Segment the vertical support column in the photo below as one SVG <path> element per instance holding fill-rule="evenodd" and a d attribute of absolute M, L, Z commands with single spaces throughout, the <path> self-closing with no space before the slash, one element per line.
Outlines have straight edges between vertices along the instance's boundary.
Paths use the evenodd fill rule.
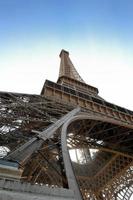
<path fill-rule="evenodd" d="M 76 178 L 74 174 L 73 168 L 71 162 L 71 161 L 68 150 L 67 145 L 67 128 L 71 120 L 71 119 L 69 120 L 63 125 L 61 134 L 61 138 L 62 152 L 63 158 L 66 174 L 68 181 L 68 185 L 70 189 L 74 191 L 75 196 L 76 200 L 81 200 L 83 199 L 78 185 Z"/>

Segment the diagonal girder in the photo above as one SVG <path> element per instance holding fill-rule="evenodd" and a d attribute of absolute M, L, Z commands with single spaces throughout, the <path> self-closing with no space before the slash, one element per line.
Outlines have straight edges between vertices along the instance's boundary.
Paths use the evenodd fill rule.
<path fill-rule="evenodd" d="M 50 138 L 63 124 L 64 123 L 71 117 L 78 113 L 80 111 L 80 107 L 77 107 L 68 113 L 64 116 L 59 119 L 58 121 L 53 124 L 48 128 L 44 131 L 42 132 L 38 132 L 38 136 L 33 138 L 17 149 L 4 158 L 6 160 L 10 160 L 15 161 L 21 164 L 25 164 L 33 153 L 39 149 L 42 145 L 45 140 Z"/>

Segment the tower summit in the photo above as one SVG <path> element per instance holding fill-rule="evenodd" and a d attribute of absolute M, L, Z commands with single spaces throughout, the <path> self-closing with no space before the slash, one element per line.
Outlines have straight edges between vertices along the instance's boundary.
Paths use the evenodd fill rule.
<path fill-rule="evenodd" d="M 95 94 L 96 96 L 98 93 L 98 89 L 92 86 L 86 84 L 85 82 L 81 77 L 75 68 L 69 56 L 69 52 L 64 50 L 62 50 L 60 54 L 60 58 L 61 58 L 60 64 L 59 77 L 57 83 L 68 87 L 71 88 L 76 89 L 74 90 L 86 93 L 89 93 L 93 95 Z"/>
<path fill-rule="evenodd" d="M 72 62 L 69 57 L 69 52 L 68 52 L 64 50 L 62 50 L 60 54 L 61 61 L 60 64 L 59 78 L 64 77 L 68 77 L 70 78 L 84 83 L 84 81 L 80 76 L 74 66 Z"/>

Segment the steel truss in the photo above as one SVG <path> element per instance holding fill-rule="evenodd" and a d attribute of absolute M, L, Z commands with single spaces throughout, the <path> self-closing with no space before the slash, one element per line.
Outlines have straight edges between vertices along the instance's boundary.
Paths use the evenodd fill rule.
<path fill-rule="evenodd" d="M 59 102 L 53 99 L 43 97 L 45 96 L 10 93 L 4 93 L 0 93 L 0 143 L 1 149 L 8 149 L 7 155 L 1 154 L 1 163 L 4 161 L 14 162 L 18 163 L 18 170 L 21 169 L 22 173 L 20 179 L 21 181 L 25 181 L 34 184 L 46 185 L 50 187 L 62 187 L 74 190 L 76 199 L 79 200 L 83 199 L 106 200 L 125 200 L 129 199 L 133 192 L 133 124 L 121 125 L 117 120 L 113 120 L 109 117 L 103 117 L 96 113 L 78 108 L 74 108 L 72 105 Z"/>

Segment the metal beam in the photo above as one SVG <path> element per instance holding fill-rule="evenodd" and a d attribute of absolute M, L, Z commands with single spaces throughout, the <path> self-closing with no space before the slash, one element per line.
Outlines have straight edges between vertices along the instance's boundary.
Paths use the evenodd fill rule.
<path fill-rule="evenodd" d="M 70 118 L 76 114 L 80 111 L 80 107 L 77 107 L 67 114 L 61 118 L 44 131 L 41 132 L 37 131 L 33 131 L 39 134 L 38 135 L 38 136 L 33 138 L 17 149 L 13 152 L 8 155 L 3 159 L 8 160 L 16 161 L 22 165 L 23 165 L 27 162 L 32 154 L 36 151 L 40 149 L 45 140 L 46 140 L 52 137 L 52 136 L 57 130 L 60 127 Z"/>

